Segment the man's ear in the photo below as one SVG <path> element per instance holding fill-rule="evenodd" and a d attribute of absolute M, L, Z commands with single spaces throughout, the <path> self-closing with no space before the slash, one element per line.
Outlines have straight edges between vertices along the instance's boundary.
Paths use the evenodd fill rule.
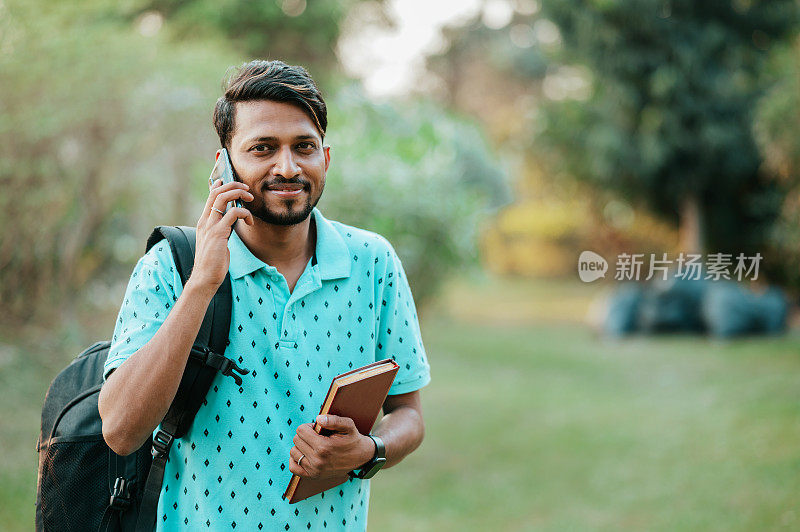
<path fill-rule="evenodd" d="M 327 172 L 329 167 L 330 161 L 330 146 L 326 145 L 327 146 L 323 146 L 323 152 L 325 160 L 325 172 Z"/>

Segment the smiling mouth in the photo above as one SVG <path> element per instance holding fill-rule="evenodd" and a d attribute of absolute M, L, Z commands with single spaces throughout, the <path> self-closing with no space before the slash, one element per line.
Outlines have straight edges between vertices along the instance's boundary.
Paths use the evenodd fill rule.
<path fill-rule="evenodd" d="M 303 184 L 297 183 L 283 183 L 281 184 L 271 185 L 267 188 L 267 192 L 283 198 L 296 196 L 303 192 L 305 188 Z"/>
<path fill-rule="evenodd" d="M 267 191 L 280 197 L 293 197 L 298 195 L 303 192 L 302 188 L 298 189 L 270 189 Z"/>

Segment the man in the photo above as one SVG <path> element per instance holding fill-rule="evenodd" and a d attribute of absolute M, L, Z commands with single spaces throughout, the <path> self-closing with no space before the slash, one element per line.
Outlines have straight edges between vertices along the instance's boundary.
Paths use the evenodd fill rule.
<path fill-rule="evenodd" d="M 177 390 L 181 375 L 207 306 L 229 271 L 234 302 L 227 355 L 251 371 L 240 388 L 229 378 L 217 376 L 188 434 L 172 446 L 158 506 L 157 529 L 321 530 L 366 528 L 370 481 L 352 478 L 338 487 L 292 505 L 280 498 L 293 473 L 305 477 L 337 476 L 365 465 L 375 457 L 377 442 L 356 430 L 350 418 L 315 416 L 334 376 L 377 360 L 393 357 L 400 367 L 373 434 L 385 444 L 386 468 L 395 465 L 421 444 L 424 428 L 418 390 L 430 381 L 429 367 L 421 339 L 415 308 L 402 265 L 390 244 L 380 235 L 325 219 L 315 206 L 323 192 L 331 148 L 322 144 L 327 126 L 326 106 L 315 84 L 303 68 L 276 61 L 254 61 L 243 65 L 229 82 L 213 113 L 222 146 L 228 149 L 238 181 L 221 186 L 214 182 L 198 223 L 195 265 L 186 286 L 182 286 L 166 241 L 153 247 L 135 266 L 122 304 L 105 368 L 106 380 L 98 400 L 105 440 L 116 453 L 128 454 L 140 447 L 159 424 Z M 314 419 L 335 433 L 323 437 L 311 429 Z M 227 202 L 239 199 L 244 206 L 226 209 Z"/>

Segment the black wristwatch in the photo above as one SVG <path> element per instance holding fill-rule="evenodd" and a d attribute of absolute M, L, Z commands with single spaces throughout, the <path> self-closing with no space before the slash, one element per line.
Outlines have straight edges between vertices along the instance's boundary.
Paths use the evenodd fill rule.
<path fill-rule="evenodd" d="M 382 468 L 386 461 L 385 454 L 385 448 L 384 444 L 380 438 L 371 434 L 367 435 L 372 439 L 376 446 L 376 452 L 372 459 L 357 469 L 348 473 L 350 477 L 362 479 L 368 479 L 372 477 Z"/>

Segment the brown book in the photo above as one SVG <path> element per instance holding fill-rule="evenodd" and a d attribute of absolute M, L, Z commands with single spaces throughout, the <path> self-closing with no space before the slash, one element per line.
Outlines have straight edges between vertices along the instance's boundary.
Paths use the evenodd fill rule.
<path fill-rule="evenodd" d="M 399 367 L 392 359 L 385 359 L 342 374 L 334 378 L 319 413 L 352 418 L 359 432 L 365 435 L 369 433 L 379 414 Z M 349 476 L 345 474 L 344 476 L 325 479 L 309 479 L 294 474 L 283 496 L 292 504 L 337 486 L 348 480 Z M 332 433 L 315 422 L 314 429 L 318 434 L 327 435 Z"/>

